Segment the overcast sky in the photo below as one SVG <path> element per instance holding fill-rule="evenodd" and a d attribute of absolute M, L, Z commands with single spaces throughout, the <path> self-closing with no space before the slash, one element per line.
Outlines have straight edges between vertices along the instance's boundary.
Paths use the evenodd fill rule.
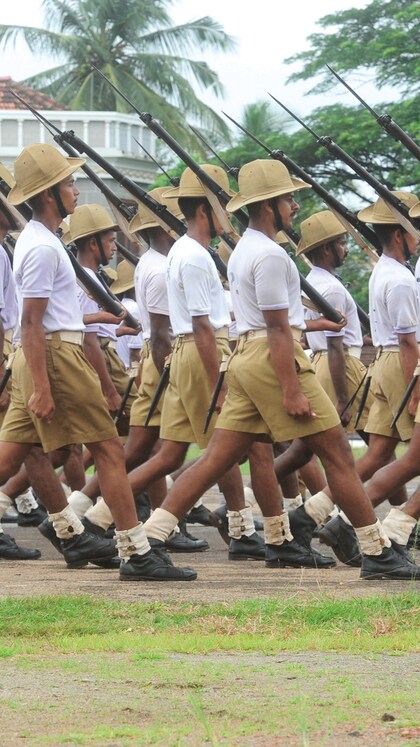
<path fill-rule="evenodd" d="M 295 53 L 309 48 L 308 35 L 321 29 L 315 23 L 324 15 L 352 7 L 362 8 L 368 4 L 368 0 L 304 0 L 300 2 L 285 2 L 270 0 L 259 0 L 253 5 L 235 0 L 212 0 L 208 3 L 195 0 L 174 0 L 170 15 L 177 24 L 208 14 L 221 23 L 226 32 L 236 37 L 238 44 L 236 53 L 226 55 L 206 55 L 205 59 L 218 73 L 225 86 L 225 95 L 223 99 L 216 99 L 207 93 L 198 93 L 208 104 L 218 111 L 223 109 L 236 118 L 240 118 L 244 105 L 266 98 L 268 90 L 299 114 L 306 114 L 316 107 L 338 99 L 343 102 L 354 103 L 354 99 L 338 86 L 331 95 L 303 96 L 313 86 L 312 82 L 286 85 L 286 79 L 294 69 L 289 65 L 284 65 L 283 60 Z M 34 58 L 23 43 L 13 51 L 10 47 L 7 52 L 2 51 L 0 57 L 0 76 L 9 75 L 17 81 L 51 66 L 49 59 Z M 6 0 L 1 0 L 0 23 L 43 27 L 42 0 L 14 0 L 6 5 Z M 372 84 L 349 74 L 346 78 L 373 104 L 381 100 L 391 100 L 395 95 L 391 89 L 377 91 Z"/>

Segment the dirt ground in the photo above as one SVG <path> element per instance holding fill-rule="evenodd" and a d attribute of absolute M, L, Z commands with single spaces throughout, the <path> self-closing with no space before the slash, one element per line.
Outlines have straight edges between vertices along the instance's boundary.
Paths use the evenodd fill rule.
<path fill-rule="evenodd" d="M 0 599 L 8 596 L 23 597 L 36 595 L 75 594 L 87 594 L 93 597 L 111 599 L 125 602 L 136 601 L 167 601 L 171 600 L 210 603 L 220 603 L 252 598 L 268 598 L 280 591 L 282 595 L 307 599 L 322 593 L 332 598 L 343 599 L 404 591 L 407 587 L 406 582 L 392 581 L 364 581 L 359 578 L 359 569 L 350 568 L 337 561 L 337 567 L 329 570 L 291 569 L 267 569 L 264 562 L 254 561 L 238 562 L 228 561 L 227 548 L 216 529 L 195 525 L 188 528 L 196 537 L 207 539 L 211 548 L 203 553 L 171 555 L 175 565 L 194 567 L 198 574 L 197 580 L 192 582 L 151 583 L 147 582 L 121 583 L 118 577 L 118 571 L 101 569 L 91 566 L 76 570 L 68 570 L 63 559 L 36 528 L 20 528 L 12 524 L 4 524 L 4 530 L 14 536 L 20 545 L 40 549 L 42 553 L 40 560 L 15 562 L 0 560 Z M 218 496 L 214 490 L 205 495 L 205 503 L 210 509 L 218 505 Z M 314 540 L 314 547 L 331 556 L 332 551 Z M 388 509 L 385 505 L 380 512 L 383 516 Z"/>
<path fill-rule="evenodd" d="M 204 747 L 211 744 L 220 747 L 345 747 L 420 746 L 420 729 L 415 713 L 415 689 L 419 681 L 420 655 L 348 655 L 311 651 L 300 653 L 282 651 L 276 656 L 249 654 L 164 655 L 156 660 L 120 653 L 61 654 L 2 658 L 0 672 L 0 747 L 75 747 L 82 744 L 91 747 Z M 186 583 L 120 583 L 117 571 L 90 567 L 68 571 L 62 558 L 36 528 L 24 529 L 6 523 L 3 529 L 13 535 L 21 545 L 40 548 L 42 556 L 39 560 L 12 563 L 0 559 L 0 598 L 87 594 L 94 598 L 128 602 L 179 601 L 203 603 L 224 603 L 255 598 L 282 597 L 303 600 L 319 599 L 321 594 L 334 599 L 348 599 L 404 591 L 408 585 L 402 582 L 366 582 L 359 579 L 359 570 L 337 563 L 337 568 L 322 570 L 266 569 L 264 562 L 228 562 L 227 547 L 215 528 L 189 527 L 196 536 L 207 539 L 211 548 L 203 553 L 171 556 L 176 564 L 193 566 L 198 572 L 197 581 Z M 399 685 L 385 692 L 381 683 L 398 683 L 403 675 L 404 698 L 398 696 Z M 212 490 L 204 501 L 212 509 L 218 504 L 218 495 Z M 342 717 L 332 718 L 330 712 L 339 710 L 345 702 Z M 315 541 L 313 545 L 326 554 L 332 553 Z M 369 692 L 369 706 L 364 705 L 363 692 Z M 359 716 L 361 706 L 366 717 L 361 723 Z M 162 722 L 162 702 L 166 711 Z"/>

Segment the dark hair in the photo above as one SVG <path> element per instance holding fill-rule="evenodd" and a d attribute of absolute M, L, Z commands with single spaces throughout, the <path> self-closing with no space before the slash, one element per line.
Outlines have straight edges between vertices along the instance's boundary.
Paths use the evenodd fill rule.
<path fill-rule="evenodd" d="M 257 219 L 259 216 L 264 200 L 259 200 L 261 201 L 254 202 L 249 204 L 245 206 L 248 212 L 249 218 L 252 219 Z"/>
<path fill-rule="evenodd" d="M 387 245 L 391 241 L 393 233 L 398 230 L 404 230 L 400 224 L 396 223 L 397 224 L 373 224 L 373 229 L 380 243 Z"/>
<path fill-rule="evenodd" d="M 184 216 L 187 221 L 194 218 L 196 214 L 198 207 L 202 204 L 208 203 L 208 200 L 204 197 L 180 197 L 178 201 L 179 207 Z"/>

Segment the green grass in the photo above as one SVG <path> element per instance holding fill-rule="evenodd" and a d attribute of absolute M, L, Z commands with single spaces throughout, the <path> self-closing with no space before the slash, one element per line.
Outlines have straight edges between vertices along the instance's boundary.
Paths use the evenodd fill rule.
<path fill-rule="evenodd" d="M 420 651 L 420 596 L 414 589 L 402 594 L 343 601 L 325 598 L 315 599 L 311 602 L 276 599 L 243 601 L 230 605 L 213 605 L 157 602 L 128 604 L 92 599 L 88 597 L 43 597 L 24 600 L 9 598 L 0 602 L 0 656 L 7 658 L 16 653 L 49 650 L 68 652 L 73 650 L 132 651 L 150 659 L 168 652 L 181 653 L 223 651 L 257 651 L 269 654 L 282 649 L 297 651 L 310 650 L 358 652 L 362 651 L 383 652 Z"/>
<path fill-rule="evenodd" d="M 336 745 L 354 731 L 364 735 L 373 734 L 377 742 L 366 739 L 366 744 L 405 744 L 418 747 L 418 658 L 413 661 L 413 653 L 420 651 L 420 594 L 412 587 L 404 593 L 343 601 L 318 595 L 308 602 L 281 597 L 243 601 L 234 604 L 152 603 L 126 603 L 92 599 L 87 596 L 72 597 L 8 598 L 0 601 L 0 723 L 2 747 L 24 743 L 30 747 L 154 747 L 277 747 L 281 745 Z M 381 717 L 387 711 L 396 721 L 383 724 Z"/>

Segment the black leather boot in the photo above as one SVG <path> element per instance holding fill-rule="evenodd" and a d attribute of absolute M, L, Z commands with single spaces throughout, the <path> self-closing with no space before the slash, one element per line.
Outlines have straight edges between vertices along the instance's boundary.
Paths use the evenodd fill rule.
<path fill-rule="evenodd" d="M 7 560 L 33 560 L 37 559 L 41 556 L 41 552 L 37 549 L 25 548 L 18 546 L 14 538 L 9 535 L 4 533 L 0 533 L 0 558 Z"/>
<path fill-rule="evenodd" d="M 270 568 L 283 568 L 287 567 L 300 568 L 328 568 L 335 567 L 336 563 L 334 559 L 323 555 L 309 548 L 299 544 L 295 539 L 289 541 L 285 540 L 281 545 L 266 545 L 266 566 Z"/>
<path fill-rule="evenodd" d="M 229 548 L 229 552 L 228 556 L 229 560 L 265 560 L 265 544 L 263 539 L 255 532 L 250 536 L 242 535 L 240 539 L 236 539 L 230 538 Z"/>
<path fill-rule="evenodd" d="M 367 580 L 403 580 L 407 581 L 420 580 L 420 567 L 409 561 L 405 555 L 398 552 L 392 547 L 382 549 L 381 555 L 363 555 L 360 577 Z"/>
<path fill-rule="evenodd" d="M 343 563 L 353 567 L 361 567 L 362 559 L 356 533 L 352 526 L 348 525 L 340 516 L 336 516 L 325 524 L 323 528 L 318 531 L 318 538 L 321 543 L 331 547 L 338 559 Z"/>
<path fill-rule="evenodd" d="M 121 560 L 120 571 L 120 580 L 125 581 L 190 581 L 197 579 L 197 573 L 191 568 L 186 567 L 184 568 L 174 566 L 165 553 L 160 551 L 158 542 L 155 539 L 153 548 L 143 555 L 133 554 L 128 561 Z M 164 547 L 164 543 L 160 544 Z"/>
<path fill-rule="evenodd" d="M 203 552 L 209 549 L 209 545 L 207 541 L 193 537 L 187 530 L 186 525 L 186 519 L 181 519 L 178 524 L 180 531 L 176 532 L 167 539 L 165 543 L 165 546 L 168 551 L 178 553 L 184 553 Z"/>
<path fill-rule="evenodd" d="M 100 567 L 111 568 L 119 567 L 119 563 L 117 559 L 117 552 L 115 540 L 106 539 L 100 527 L 94 525 L 85 518 L 83 522 L 90 525 L 95 528 L 93 532 L 86 531 L 67 540 L 60 540 L 55 533 L 52 522 L 46 519 L 37 527 L 44 537 L 51 542 L 57 551 L 64 556 L 68 568 L 81 568 L 87 565 L 89 562 Z"/>

